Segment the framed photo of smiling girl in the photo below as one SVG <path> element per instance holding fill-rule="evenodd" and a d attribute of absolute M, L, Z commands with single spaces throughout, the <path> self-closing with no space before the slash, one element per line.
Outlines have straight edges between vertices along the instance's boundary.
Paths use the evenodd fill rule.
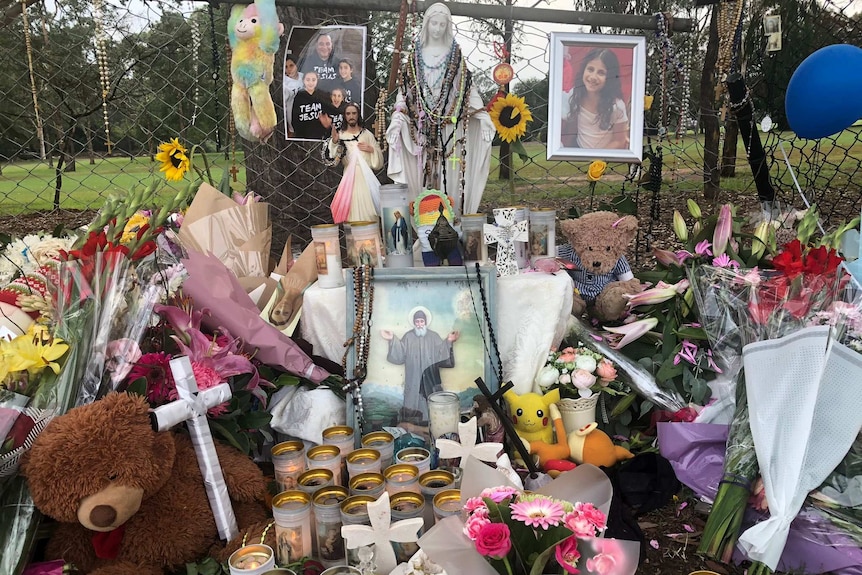
<path fill-rule="evenodd" d="M 552 32 L 550 39 L 549 121 L 547 155 L 548 160 L 612 160 L 626 162 L 641 162 L 643 155 L 643 125 L 646 66 L 645 38 L 636 36 L 566 33 Z"/>

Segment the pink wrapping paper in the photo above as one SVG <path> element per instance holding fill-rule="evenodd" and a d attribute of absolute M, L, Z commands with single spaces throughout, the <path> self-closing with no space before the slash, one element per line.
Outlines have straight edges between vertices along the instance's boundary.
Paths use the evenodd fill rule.
<path fill-rule="evenodd" d="M 209 310 L 210 316 L 204 316 L 203 323 L 210 328 L 224 327 L 232 336 L 242 338 L 244 349 L 255 352 L 255 357 L 263 363 L 281 368 L 296 375 L 304 377 L 315 383 L 319 383 L 329 376 L 328 372 L 318 366 L 288 337 L 260 317 L 259 310 L 235 277 L 218 258 L 212 255 L 204 255 L 190 250 L 188 258 L 182 261 L 189 275 L 182 289 L 192 299 L 196 308 Z"/>

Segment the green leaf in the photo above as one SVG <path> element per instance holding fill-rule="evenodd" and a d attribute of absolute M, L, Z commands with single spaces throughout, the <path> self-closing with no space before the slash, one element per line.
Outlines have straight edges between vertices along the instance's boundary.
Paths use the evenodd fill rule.
<path fill-rule="evenodd" d="M 700 378 L 696 378 L 692 384 L 691 394 L 693 402 L 699 405 L 704 405 L 709 399 L 711 395 L 711 391 L 706 381 Z"/>
<path fill-rule="evenodd" d="M 697 340 L 701 340 L 705 341 L 708 339 L 705 331 L 703 328 L 687 327 L 681 327 L 676 329 L 674 333 L 679 337 L 683 339 Z"/>
<path fill-rule="evenodd" d="M 637 205 L 631 197 L 627 194 L 623 193 L 609 200 L 609 202 L 601 202 L 599 205 L 599 209 L 604 209 L 622 214 L 635 215 L 637 214 Z"/>
<path fill-rule="evenodd" d="M 524 162 L 528 162 L 530 158 L 522 142 L 518 139 L 510 144 L 510 150 L 518 155 L 520 159 Z"/>
<path fill-rule="evenodd" d="M 145 377 L 141 377 L 136 379 L 130 383 L 126 390 L 127 393 L 134 394 L 141 396 L 146 397 L 146 389 L 147 381 Z"/>
<path fill-rule="evenodd" d="M 676 364 L 673 363 L 673 355 L 665 359 L 655 376 L 659 382 L 668 381 L 680 376 L 684 370 L 682 363 Z"/>
<path fill-rule="evenodd" d="M 530 575 L 542 575 L 552 553 L 554 553 L 555 547 L 553 546 L 546 549 L 541 553 L 537 557 L 531 568 Z"/>
<path fill-rule="evenodd" d="M 611 417 L 617 417 L 627 410 L 630 407 L 637 397 L 637 393 L 633 391 L 621 399 L 614 408 L 611 413 Z"/>
<path fill-rule="evenodd" d="M 621 425 L 628 426 L 631 422 L 633 417 L 630 411 L 623 411 L 619 416 L 619 421 Z"/>
<path fill-rule="evenodd" d="M 229 169 L 224 169 L 222 175 L 218 188 L 219 188 L 219 191 L 228 197 L 232 197 L 232 190 L 230 185 L 230 181 L 231 177 Z"/>
<path fill-rule="evenodd" d="M 644 400 L 640 406 L 640 412 L 639 417 L 644 417 L 648 413 L 655 407 L 653 403 L 648 400 Z"/>
<path fill-rule="evenodd" d="M 263 411 L 252 411 L 241 415 L 238 419 L 239 429 L 256 430 L 266 426 L 270 423 L 272 416 L 270 413 Z"/>
<path fill-rule="evenodd" d="M 286 386 L 297 386 L 300 382 L 300 378 L 296 376 L 286 373 L 282 373 L 272 383 L 278 388 Z"/>
<path fill-rule="evenodd" d="M 209 425 L 214 433 L 229 444 L 246 454 L 250 453 L 250 444 L 247 436 L 241 434 L 236 422 L 220 420 L 209 419 Z"/>

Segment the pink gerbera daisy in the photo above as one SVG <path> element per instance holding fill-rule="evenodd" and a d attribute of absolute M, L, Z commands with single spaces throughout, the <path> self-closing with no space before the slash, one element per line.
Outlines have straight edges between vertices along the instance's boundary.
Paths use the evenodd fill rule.
<path fill-rule="evenodd" d="M 512 518 L 516 520 L 521 521 L 528 526 L 541 528 L 546 530 L 550 527 L 559 525 L 564 515 L 564 510 L 562 505 L 558 502 L 543 496 L 523 496 L 518 503 L 511 504 L 510 508 Z"/>

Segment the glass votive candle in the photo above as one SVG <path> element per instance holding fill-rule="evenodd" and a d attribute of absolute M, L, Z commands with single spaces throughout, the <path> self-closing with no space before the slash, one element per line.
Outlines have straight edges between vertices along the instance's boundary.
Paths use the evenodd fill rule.
<path fill-rule="evenodd" d="M 355 246 L 353 240 L 352 229 L 352 225 L 358 222 L 344 222 L 343 225 L 345 245 L 346 249 L 344 262 L 347 267 L 354 267 L 357 265 L 355 255 Z"/>
<path fill-rule="evenodd" d="M 386 491 L 392 496 L 401 492 L 406 492 L 421 493 L 419 482 L 419 470 L 415 465 L 407 464 L 395 464 L 384 469 L 384 475 L 386 483 Z"/>
<path fill-rule="evenodd" d="M 480 213 L 475 214 L 464 214 L 461 218 L 462 240 L 465 252 L 464 258 L 464 262 L 469 264 L 476 263 L 482 263 L 488 261 L 488 248 L 484 241 L 484 226 L 487 222 L 487 218 L 486 214 Z"/>
<path fill-rule="evenodd" d="M 370 496 L 376 499 L 385 490 L 385 479 L 383 475 L 379 473 L 368 472 L 370 473 L 362 473 L 355 475 L 350 479 L 349 486 L 349 491 L 350 495 L 365 495 Z"/>
<path fill-rule="evenodd" d="M 275 480 L 278 492 L 286 491 L 296 489 L 298 476 L 306 470 L 305 454 L 305 447 L 302 441 L 286 441 L 274 445 L 271 450 L 271 458 L 273 463 Z"/>
<path fill-rule="evenodd" d="M 382 234 L 384 241 L 386 255 L 385 262 L 386 267 L 400 268 L 413 266 L 413 235 L 410 221 L 410 193 L 406 184 L 385 184 L 380 186 L 380 203 Z"/>
<path fill-rule="evenodd" d="M 459 397 L 456 393 L 447 391 L 438 391 L 430 394 L 427 399 L 428 404 L 430 433 L 433 440 L 449 433 L 453 433 L 457 434 L 460 420 L 460 401 Z"/>
<path fill-rule="evenodd" d="M 355 432 L 353 428 L 348 426 L 334 426 L 326 429 L 322 432 L 323 445 L 334 445 L 338 447 L 342 457 L 341 476 L 340 485 L 347 485 L 348 475 L 345 459 L 346 455 L 355 449 Z"/>
<path fill-rule="evenodd" d="M 341 470 L 342 460 L 340 451 L 338 447 L 333 445 L 319 445 L 308 450 L 306 454 L 306 464 L 309 469 L 324 468 L 330 470 L 333 475 L 333 483 L 337 485 L 341 485 Z"/>
<path fill-rule="evenodd" d="M 543 258 L 556 257 L 556 251 L 555 238 L 556 231 L 555 226 L 556 210 L 552 208 L 540 208 L 536 209 L 531 209 L 529 213 L 529 249 L 531 257 L 533 261 Z"/>
<path fill-rule="evenodd" d="M 275 554 L 272 548 L 264 544 L 255 544 L 241 547 L 231 554 L 228 561 L 229 569 L 231 575 L 261 575 L 275 567 Z"/>
<path fill-rule="evenodd" d="M 368 503 L 374 502 L 376 498 L 366 495 L 357 495 L 349 497 L 342 502 L 340 507 L 341 517 L 343 525 L 370 525 L 370 520 L 367 508 Z M 360 564 L 359 550 L 361 547 L 355 548 L 347 548 L 346 551 L 347 564 L 358 568 Z M 373 545 L 368 546 L 373 550 Z"/>
<path fill-rule="evenodd" d="M 286 568 L 275 568 L 270 570 L 269 570 L 261 575 L 297 575 L 293 570 Z"/>
<path fill-rule="evenodd" d="M 316 260 L 318 284 L 320 288 L 333 288 L 340 287 L 345 285 L 342 269 L 342 264 L 339 240 L 339 227 L 335 224 L 321 224 L 310 227 Z"/>
<path fill-rule="evenodd" d="M 339 566 L 335 566 L 325 569 L 320 575 L 362 575 L 362 571 L 355 567 L 344 565 L 340 565 Z"/>
<path fill-rule="evenodd" d="M 380 453 L 376 449 L 366 448 L 361 448 L 352 451 L 346 455 L 348 476 L 351 478 L 358 474 L 365 473 L 381 473 L 381 468 Z"/>
<path fill-rule="evenodd" d="M 446 517 L 460 514 L 462 507 L 460 489 L 448 489 L 440 492 L 435 495 L 433 501 L 433 511 L 435 523 L 440 520 Z"/>
<path fill-rule="evenodd" d="M 381 242 L 378 223 L 375 221 L 366 221 L 362 222 L 351 222 L 351 228 L 355 250 L 356 265 L 368 265 L 374 267 L 382 267 L 383 265 Z"/>
<path fill-rule="evenodd" d="M 381 468 L 385 469 L 393 463 L 394 455 L 394 439 L 393 435 L 385 431 L 375 431 L 362 436 L 361 442 L 361 446 L 378 450 L 380 452 Z"/>
<path fill-rule="evenodd" d="M 523 269 L 527 267 L 528 257 L 528 247 L 527 242 L 515 241 L 514 243 L 515 255 L 519 269 Z M 524 221 L 528 221 L 529 215 L 529 209 L 525 206 L 515 206 L 515 223 Z"/>
<path fill-rule="evenodd" d="M 425 502 L 424 515 L 425 525 L 430 526 L 434 524 L 433 503 L 434 497 L 439 493 L 445 490 L 454 488 L 454 483 L 455 479 L 454 474 L 448 471 L 440 469 L 436 469 L 422 474 L 418 479 L 419 486 Z"/>
<path fill-rule="evenodd" d="M 431 470 L 431 455 L 428 449 L 417 447 L 411 447 L 400 450 L 396 455 L 396 463 L 402 463 L 416 466 L 420 475 L 425 472 Z"/>
<path fill-rule="evenodd" d="M 298 478 L 297 483 L 297 488 L 302 491 L 311 495 L 321 488 L 333 485 L 333 473 L 329 469 L 323 468 L 315 468 L 304 471 Z"/>
<path fill-rule="evenodd" d="M 340 506 L 349 496 L 347 488 L 340 486 L 329 486 L 320 489 L 313 494 L 313 512 L 315 520 L 315 526 L 318 556 L 325 567 L 331 567 L 337 565 L 344 565 L 346 561 L 344 542 L 341 532 L 342 523 Z"/>
<path fill-rule="evenodd" d="M 287 564 L 295 562 L 312 553 L 311 537 L 312 533 L 311 518 L 311 496 L 304 492 L 296 490 L 283 492 L 275 496 L 272 503 L 276 534 L 276 553 L 279 564 Z"/>
<path fill-rule="evenodd" d="M 421 495 L 409 492 L 403 492 L 392 496 L 390 500 L 391 518 L 393 522 L 407 519 L 418 518 L 422 518 L 424 513 L 425 503 Z M 416 542 L 394 542 L 393 540 L 392 544 L 396 557 L 397 563 L 409 562 L 411 557 L 420 549 Z M 417 532 L 417 539 L 424 532 L 424 528 L 420 528 Z"/>

